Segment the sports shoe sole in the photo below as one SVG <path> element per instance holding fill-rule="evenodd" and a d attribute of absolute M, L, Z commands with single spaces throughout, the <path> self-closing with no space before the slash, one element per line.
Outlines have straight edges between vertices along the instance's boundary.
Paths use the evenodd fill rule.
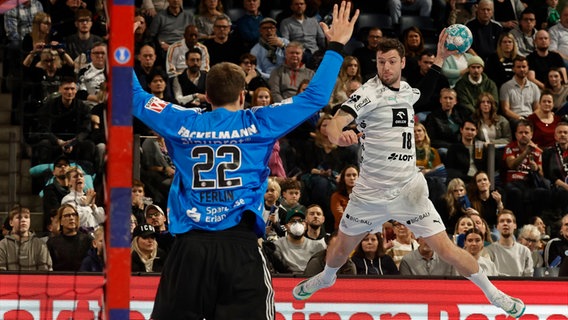
<path fill-rule="evenodd" d="M 312 293 L 305 292 L 302 285 L 310 279 L 305 279 L 296 285 L 293 290 L 293 295 L 296 300 L 305 300 L 310 298 L 315 292 L 310 292 Z"/>

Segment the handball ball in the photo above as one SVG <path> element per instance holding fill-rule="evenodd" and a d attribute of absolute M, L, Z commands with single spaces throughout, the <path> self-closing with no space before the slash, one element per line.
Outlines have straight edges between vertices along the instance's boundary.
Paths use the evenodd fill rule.
<path fill-rule="evenodd" d="M 448 27 L 447 27 L 445 31 L 448 35 L 445 42 L 445 47 L 449 50 L 456 50 L 461 53 L 466 52 L 470 47 L 472 43 L 473 39 L 472 34 L 469 28 L 462 24 L 454 24 Z"/>

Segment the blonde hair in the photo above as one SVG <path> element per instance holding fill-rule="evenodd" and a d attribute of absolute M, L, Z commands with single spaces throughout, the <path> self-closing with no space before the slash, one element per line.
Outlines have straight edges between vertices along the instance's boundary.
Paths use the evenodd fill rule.
<path fill-rule="evenodd" d="M 499 59 L 500 62 L 503 62 L 505 59 L 503 50 L 501 48 L 501 43 L 505 38 L 509 38 L 513 43 L 513 50 L 512 50 L 510 59 L 514 59 L 517 57 L 518 53 L 518 48 L 516 40 L 514 36 L 510 33 L 502 33 L 499 38 L 497 48 L 497 52 Z"/>
<path fill-rule="evenodd" d="M 415 124 L 415 128 L 421 128 L 424 132 L 424 140 L 422 148 L 424 149 L 425 153 L 425 160 L 428 162 L 429 157 L 430 159 L 431 149 L 431 140 L 424 125 L 422 123 L 418 122 Z"/>
<path fill-rule="evenodd" d="M 444 196 L 448 209 L 448 215 L 449 217 L 453 217 L 456 213 L 456 205 L 455 207 L 456 200 L 453 195 L 453 190 L 460 186 L 462 186 L 465 190 L 465 184 L 463 180 L 459 178 L 453 178 L 448 184 L 446 193 Z"/>

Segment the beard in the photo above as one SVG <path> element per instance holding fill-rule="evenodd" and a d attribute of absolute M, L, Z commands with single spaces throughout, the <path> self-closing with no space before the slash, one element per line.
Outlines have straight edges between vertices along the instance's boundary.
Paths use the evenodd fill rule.
<path fill-rule="evenodd" d="M 196 66 L 198 65 L 189 67 L 188 68 L 191 73 L 196 73 L 200 70 L 200 66 Z"/>

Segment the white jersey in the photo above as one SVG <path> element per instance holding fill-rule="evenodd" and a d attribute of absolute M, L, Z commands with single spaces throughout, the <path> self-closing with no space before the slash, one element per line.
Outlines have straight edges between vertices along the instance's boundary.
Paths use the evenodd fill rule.
<path fill-rule="evenodd" d="M 354 93 L 350 97 L 343 105 L 355 116 L 359 131 L 363 133 L 361 140 L 362 155 L 360 161 L 360 174 L 352 193 L 363 199 L 374 199 L 378 197 L 387 199 L 396 197 L 400 191 L 417 173 L 414 140 L 414 113 L 413 104 L 420 98 L 420 90 L 411 87 L 407 82 L 401 82 L 398 92 L 383 85 L 377 76 L 368 81 Z"/>

